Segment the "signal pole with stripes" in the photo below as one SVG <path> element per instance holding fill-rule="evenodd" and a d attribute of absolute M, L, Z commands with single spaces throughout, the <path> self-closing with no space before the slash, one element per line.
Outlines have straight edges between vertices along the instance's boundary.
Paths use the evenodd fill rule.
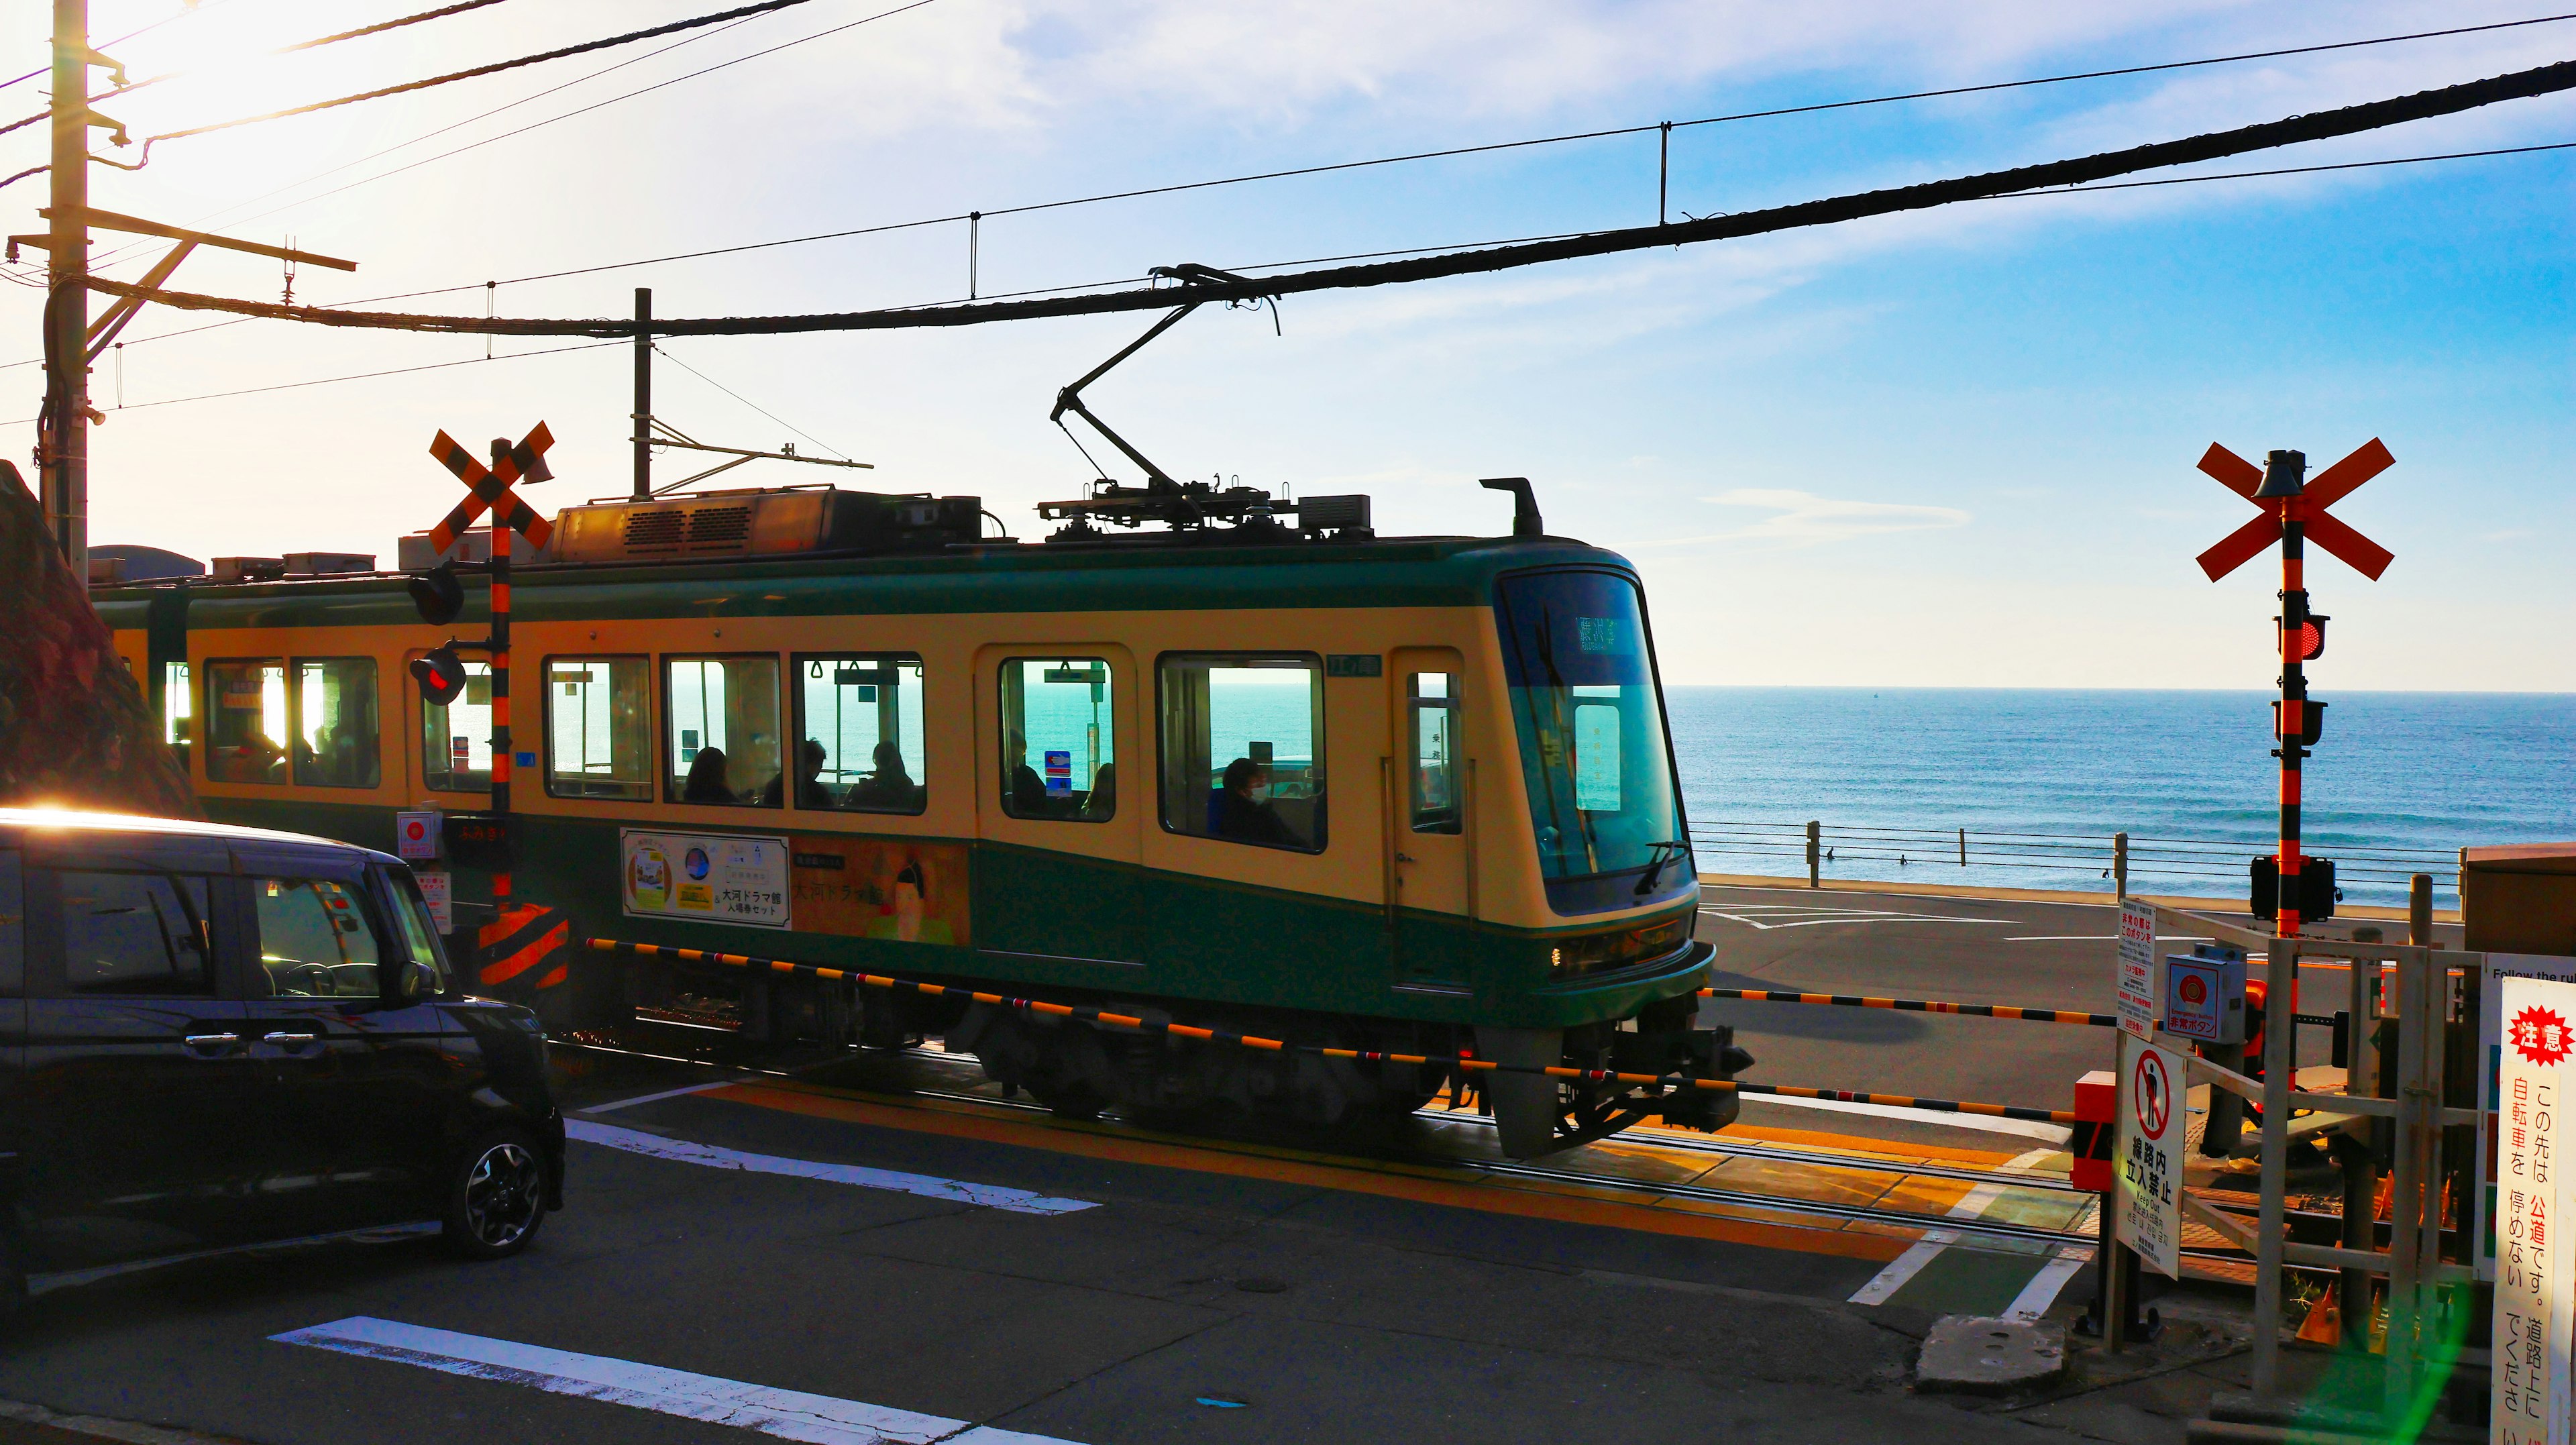
<path fill-rule="evenodd" d="M 2306 459 L 2301 451 L 2273 450 L 2262 470 L 2213 443 L 2198 468 L 2254 504 L 2261 514 L 2200 555 L 2197 562 L 2214 582 L 2277 541 L 2280 547 L 2282 578 L 2277 636 L 2281 693 L 2275 716 L 2276 755 L 2280 761 L 2276 936 L 2298 938 L 2303 920 L 2301 878 L 2306 862 L 2301 851 L 2302 762 L 2319 731 L 2319 707 L 2308 699 L 2303 663 L 2323 651 L 2325 618 L 2310 613 L 2304 581 L 2304 545 L 2310 538 L 2373 581 L 2380 577 L 2394 556 L 2326 511 L 2328 507 L 2394 463 L 2394 457 L 2376 438 L 2308 481 L 2304 478 Z"/>

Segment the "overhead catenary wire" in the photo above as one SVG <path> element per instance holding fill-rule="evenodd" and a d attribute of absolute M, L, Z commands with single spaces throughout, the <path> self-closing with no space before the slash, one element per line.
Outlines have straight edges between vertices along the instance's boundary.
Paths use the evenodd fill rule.
<path fill-rule="evenodd" d="M 226 391 L 120 405 L 120 410 L 137 410 L 258 394 L 467 366 L 483 365 L 494 361 L 521 359 L 600 349 L 628 343 L 610 341 L 585 343 L 452 361 L 230 390 Z M 5 424 L 20 425 L 38 420 L 32 417 Z"/>
<path fill-rule="evenodd" d="M 203 14 L 226 2 L 226 0 L 203 0 L 203 4 L 191 1 L 183 9 L 115 39 L 93 44 L 94 49 L 123 44 L 177 20 Z M 1 90 L 46 74 L 50 71 L 50 64 L 0 83 Z"/>
<path fill-rule="evenodd" d="M 937 0 L 909 0 L 905 3 L 701 68 L 405 164 L 243 218 L 255 220 L 351 190 L 659 90 L 934 4 Z M 753 15 L 698 34 L 645 54 L 439 128 L 419 136 L 209 214 L 200 220 L 231 214 L 242 206 L 280 193 L 542 97 L 749 23 Z M 460 286 L 406 294 L 423 295 L 471 288 Z M 119 252 L 93 261 L 101 265 Z"/>
<path fill-rule="evenodd" d="M 756 4 L 674 22 L 431 77 L 278 110 L 156 134 L 146 139 L 146 157 L 152 143 L 191 137 L 407 93 L 680 32 L 728 22 L 805 4 L 812 0 L 760 0 Z"/>
<path fill-rule="evenodd" d="M 458 2 L 420 13 L 275 48 L 266 54 L 273 56 L 295 53 L 439 19 L 501 3 L 504 0 L 458 0 Z M 107 91 L 88 97 L 90 105 L 118 99 L 154 86 L 198 72 L 183 69 L 154 75 L 138 81 L 113 86 Z M 0 136 L 47 119 L 51 112 L 46 110 L 0 127 Z"/>
<path fill-rule="evenodd" d="M 665 348 L 657 344 L 652 349 L 658 355 L 738 402 L 837 457 L 848 461 L 848 454 L 836 448 L 760 406 L 672 354 Z"/>
<path fill-rule="evenodd" d="M 99 277 L 88 282 L 96 290 L 186 309 L 210 310 L 333 326 L 462 334 L 632 336 L 642 329 L 661 336 L 772 334 L 941 327 L 1166 308 L 1183 294 L 1196 301 L 1241 301 L 1494 272 L 1543 263 L 1722 240 L 1888 215 L 2027 191 L 2085 185 L 2111 178 L 2358 133 L 2576 88 L 2574 60 L 2378 101 L 2079 157 L 1682 222 L 1590 232 L 1558 239 L 1235 280 L 1199 280 L 1178 289 L 1154 286 L 1027 300 L 955 303 L 809 315 L 654 319 L 492 318 L 344 311 L 157 290 Z"/>
<path fill-rule="evenodd" d="M 1439 149 L 1114 191 L 1063 199 L 948 214 L 534 274 L 501 282 L 506 285 L 569 277 L 963 222 L 972 216 L 986 219 L 1301 177 L 1688 128 L 2212 66 L 2401 43 L 2480 32 L 2576 20 L 2576 12 L 2490 24 L 2186 60 L 1858 98 Z"/>

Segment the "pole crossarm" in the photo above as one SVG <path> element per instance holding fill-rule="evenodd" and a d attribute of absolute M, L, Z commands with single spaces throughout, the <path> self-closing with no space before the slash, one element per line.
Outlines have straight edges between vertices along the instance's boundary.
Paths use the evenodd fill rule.
<path fill-rule="evenodd" d="M 150 236 L 247 253 L 300 264 L 309 264 L 340 271 L 355 272 L 358 262 L 289 248 L 243 241 L 96 209 L 85 211 L 85 220 L 90 227 Z M 51 208 L 41 208 L 38 215 L 50 219 L 54 213 Z M 145 287 L 156 285 L 147 277 Z"/>
<path fill-rule="evenodd" d="M 173 292 L 146 292 L 127 283 L 91 277 L 92 288 L 176 307 L 333 326 L 470 334 L 625 338 L 646 330 L 657 336 L 771 334 L 924 328 L 1160 309 L 1195 301 L 1251 301 L 1307 292 L 1359 288 L 1491 272 L 1535 264 L 1751 236 L 2089 182 L 2358 133 L 2576 88 L 2576 61 L 2568 61 L 2406 96 L 2082 157 L 1678 223 L 1614 229 L 1555 239 L 1229 281 L 1199 280 L 1183 288 L 1153 286 L 1046 298 L 802 315 L 668 319 L 490 318 L 350 311 Z"/>

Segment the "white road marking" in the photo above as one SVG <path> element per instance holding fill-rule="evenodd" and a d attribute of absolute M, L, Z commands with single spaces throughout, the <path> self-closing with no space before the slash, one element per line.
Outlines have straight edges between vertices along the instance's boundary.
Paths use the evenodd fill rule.
<path fill-rule="evenodd" d="M 1932 1229 L 1849 1298 L 1850 1303 L 1872 1305 L 1884 1303 L 1961 1236 L 1955 1231 Z M 1947 1211 L 1949 1218 L 1977 1219 L 2002 1196 L 2003 1185 L 1990 1183 L 1975 1185 L 1962 1199 Z M 2056 1150 L 2033 1150 L 1999 1167 L 2004 1171 L 2021 1172 Z"/>
<path fill-rule="evenodd" d="M 599 1114 L 672 1098 L 716 1090 L 742 1081 L 733 1079 L 725 1079 L 616 1100 L 572 1111 L 576 1114 Z"/>
<path fill-rule="evenodd" d="M 2006 1319 L 2032 1321 L 2046 1314 L 2069 1279 L 2093 1262 L 2094 1250 L 2083 1246 L 2065 1246 L 2033 1277 L 2002 1315 Z"/>
<path fill-rule="evenodd" d="M 1073 1445 L 1061 1440 L 847 1400 L 360 1316 L 273 1336 L 272 1340 L 639 1408 L 821 1445 Z"/>
<path fill-rule="evenodd" d="M 789 1176 L 913 1194 L 1018 1213 L 1046 1215 L 1069 1213 L 1097 1207 L 1094 1202 L 1043 1196 L 1030 1191 L 852 1165 L 825 1163 L 749 1153 L 576 1119 L 566 1120 L 567 1138 L 670 1161 L 721 1169 Z"/>
<path fill-rule="evenodd" d="M 2020 924 L 2022 920 L 1934 915 L 1876 910 L 1812 908 L 1767 905 L 1747 906 L 1733 911 L 1702 905 L 1700 913 L 1736 922 L 1760 931 L 1822 925 L 1909 922 L 2000 925 Z M 1747 916 L 1757 913 L 1765 915 L 1761 918 Z"/>
<path fill-rule="evenodd" d="M 1742 1097 L 1748 1102 L 1861 1114 L 1960 1128 L 2016 1135 L 2063 1145 L 2072 1138 L 2072 1129 L 2065 1125 L 1990 1116 L 1962 1114 L 1864 1102 L 1784 1096 L 1746 1094 Z"/>

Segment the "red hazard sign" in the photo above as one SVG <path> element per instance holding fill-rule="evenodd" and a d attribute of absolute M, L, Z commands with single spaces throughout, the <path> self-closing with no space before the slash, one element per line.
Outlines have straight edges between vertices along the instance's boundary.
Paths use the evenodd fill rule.
<path fill-rule="evenodd" d="M 2131 1094 L 2133 1111 L 2142 1134 L 2150 1141 L 2161 1140 L 2170 1120 L 2173 1090 L 2171 1080 L 2161 1055 L 2152 1048 L 2140 1052 L 2133 1076 Z"/>
<path fill-rule="evenodd" d="M 2518 1054 L 2534 1066 L 2551 1067 L 2565 1061 L 2576 1044 L 2569 1024 L 2556 1010 L 2531 1006 L 2518 1012 L 2510 1025 L 2509 1036 Z"/>
<path fill-rule="evenodd" d="M 2214 582 L 2282 539 L 2284 520 L 2303 522 L 2305 537 L 2376 581 L 2394 558 L 2386 549 L 2327 513 L 2326 508 L 2394 464 L 2394 458 L 2376 438 L 2305 483 L 2297 496 L 2264 498 L 2256 495 L 2264 480 L 2263 470 L 2213 442 L 2199 463 L 2198 468 L 2252 503 L 2263 513 L 2200 555 L 2197 562 Z"/>

